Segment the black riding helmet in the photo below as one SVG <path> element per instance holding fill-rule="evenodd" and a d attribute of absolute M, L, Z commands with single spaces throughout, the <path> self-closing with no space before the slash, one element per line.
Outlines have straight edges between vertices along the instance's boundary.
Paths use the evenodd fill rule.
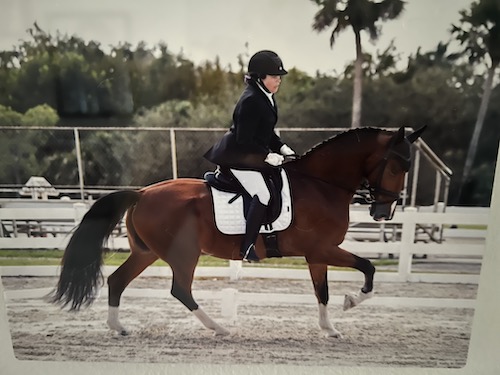
<path fill-rule="evenodd" d="M 259 76 L 272 75 L 284 75 L 288 73 L 284 68 L 281 58 L 274 52 L 269 50 L 263 50 L 254 54 L 250 59 L 248 65 L 248 73 L 251 75 L 255 74 Z"/>

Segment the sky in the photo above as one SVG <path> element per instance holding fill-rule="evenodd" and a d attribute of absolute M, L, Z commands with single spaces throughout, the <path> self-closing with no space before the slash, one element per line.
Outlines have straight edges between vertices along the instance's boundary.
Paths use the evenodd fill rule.
<path fill-rule="evenodd" d="M 331 49 L 329 42 L 331 30 L 318 33 L 312 29 L 313 18 L 319 7 L 311 0 L 89 0 L 82 1 L 67 0 L 0 0 L 0 50 L 7 50 L 29 38 L 26 31 L 36 21 L 41 28 L 54 34 L 58 31 L 64 34 L 76 35 L 87 41 L 96 40 L 104 47 L 124 42 L 137 43 L 143 40 L 150 47 L 162 41 L 166 43 L 171 52 L 182 54 L 197 64 L 207 60 L 214 61 L 217 56 L 223 65 L 237 69 L 237 55 L 246 53 L 250 55 L 261 49 L 272 49 L 281 56 L 287 69 L 294 67 L 313 75 L 318 71 L 326 74 L 342 72 L 344 67 L 355 58 L 354 35 L 351 29 L 343 31 Z M 473 0 L 407 0 L 405 11 L 398 19 L 383 23 L 381 36 L 376 44 L 371 43 L 366 33 L 362 37 L 363 48 L 367 52 L 383 51 L 393 39 L 402 64 L 406 64 L 408 54 L 414 54 L 419 46 L 424 52 L 434 49 L 440 41 L 447 41 L 450 37 L 449 28 L 459 20 L 459 10 L 469 8 Z"/>

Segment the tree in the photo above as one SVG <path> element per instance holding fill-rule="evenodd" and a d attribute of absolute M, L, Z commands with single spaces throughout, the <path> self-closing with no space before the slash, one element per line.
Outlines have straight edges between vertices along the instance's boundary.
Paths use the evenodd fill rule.
<path fill-rule="evenodd" d="M 362 95 L 363 56 L 361 42 L 361 30 L 368 30 L 371 40 L 376 40 L 380 34 L 381 27 L 378 23 L 379 20 L 386 21 L 384 20 L 393 19 L 399 16 L 403 10 L 405 2 L 400 0 L 385 0 L 378 2 L 370 0 L 311 0 L 322 8 L 314 15 L 313 29 L 320 32 L 332 26 L 333 28 L 330 38 L 330 47 L 333 47 L 336 36 L 350 26 L 354 33 L 355 37 L 356 55 L 353 94 L 351 127 L 355 128 L 360 126 L 361 119 Z"/>
<path fill-rule="evenodd" d="M 45 149 L 48 142 L 49 133 L 35 129 L 27 131 L 22 131 L 15 129 L 4 129 L 0 136 L 0 183 L 19 184 L 26 182 L 29 177 L 35 175 L 43 175 L 50 161 L 46 153 L 40 154 L 40 150 Z M 43 104 L 30 109 L 24 114 L 19 113 L 8 107 L 0 105 L 0 124 L 4 126 L 9 126 L 16 127 L 21 125 L 28 126 L 54 126 L 58 122 L 59 118 L 55 110 L 47 105 Z"/>
<path fill-rule="evenodd" d="M 500 2 L 497 0 L 480 0 L 472 3 L 470 9 L 462 10 L 461 13 L 460 25 L 456 26 L 452 25 L 452 33 L 463 47 L 464 52 L 468 54 L 470 64 L 486 63 L 487 71 L 487 75 L 484 84 L 482 98 L 472 136 L 469 146 L 465 163 L 458 195 L 460 200 L 464 191 L 464 187 L 469 181 L 469 177 L 475 157 L 481 132 L 490 100 L 495 72 L 500 62 Z"/>
<path fill-rule="evenodd" d="M 0 104 L 0 122 L 1 126 L 20 126 L 22 122 L 23 117 L 21 113 L 19 113 L 11 108 Z"/>
<path fill-rule="evenodd" d="M 56 126 L 59 120 L 59 117 L 56 111 L 51 107 L 46 104 L 43 104 L 29 109 L 24 115 L 21 122 L 25 126 Z"/>

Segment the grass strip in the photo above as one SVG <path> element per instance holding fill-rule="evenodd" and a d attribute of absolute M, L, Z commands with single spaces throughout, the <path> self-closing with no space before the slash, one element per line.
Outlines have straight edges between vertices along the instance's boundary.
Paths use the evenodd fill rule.
<path fill-rule="evenodd" d="M 20 250 L 0 250 L 0 266 L 22 266 L 45 265 L 59 265 L 64 252 L 61 250 Z M 283 258 L 276 258 L 264 259 L 259 263 L 251 266 L 258 267 L 288 268 L 297 269 L 307 269 L 307 263 L 304 258 L 298 257 L 287 257 Z M 120 266 L 127 258 L 130 252 L 116 252 L 112 251 L 105 254 L 104 261 L 104 265 L 115 266 Z M 206 255 L 202 255 L 199 260 L 198 266 L 213 267 L 227 267 L 230 261 Z M 395 259 L 380 259 L 371 261 L 375 266 L 382 265 L 394 265 L 398 263 Z M 152 266 L 166 266 L 165 262 L 161 260 L 157 260 Z"/>

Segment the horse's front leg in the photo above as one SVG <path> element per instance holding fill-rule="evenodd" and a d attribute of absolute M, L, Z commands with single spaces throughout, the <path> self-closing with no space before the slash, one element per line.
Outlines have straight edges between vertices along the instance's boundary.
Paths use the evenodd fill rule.
<path fill-rule="evenodd" d="M 351 254 L 354 259 L 354 263 L 351 267 L 363 272 L 365 278 L 365 282 L 363 286 L 360 291 L 356 292 L 352 292 L 346 293 L 344 300 L 343 309 L 344 311 L 349 309 L 358 305 L 365 300 L 373 297 L 373 281 L 375 270 L 375 268 L 372 264 L 368 259 L 357 256 L 358 255 Z M 339 250 L 346 251 L 344 250 L 339 248 Z"/>
<path fill-rule="evenodd" d="M 319 325 L 327 337 L 343 338 L 342 337 L 341 333 L 334 328 L 329 319 L 328 314 L 327 306 L 329 298 L 327 276 L 327 264 L 308 264 L 315 292 L 316 297 L 318 301 L 319 313 Z"/>
<path fill-rule="evenodd" d="M 344 306 L 344 310 L 346 310 L 356 306 L 366 299 L 373 297 L 373 280 L 375 272 L 375 268 L 369 260 L 358 256 L 347 251 L 337 246 L 333 247 L 333 249 L 329 247 L 322 250 L 318 250 L 306 255 L 307 263 L 314 264 L 325 264 L 333 266 L 354 268 L 364 273 L 365 280 L 364 284 L 359 292 L 350 292 L 345 295 Z M 325 272 L 325 280 L 326 278 L 326 270 Z"/>

